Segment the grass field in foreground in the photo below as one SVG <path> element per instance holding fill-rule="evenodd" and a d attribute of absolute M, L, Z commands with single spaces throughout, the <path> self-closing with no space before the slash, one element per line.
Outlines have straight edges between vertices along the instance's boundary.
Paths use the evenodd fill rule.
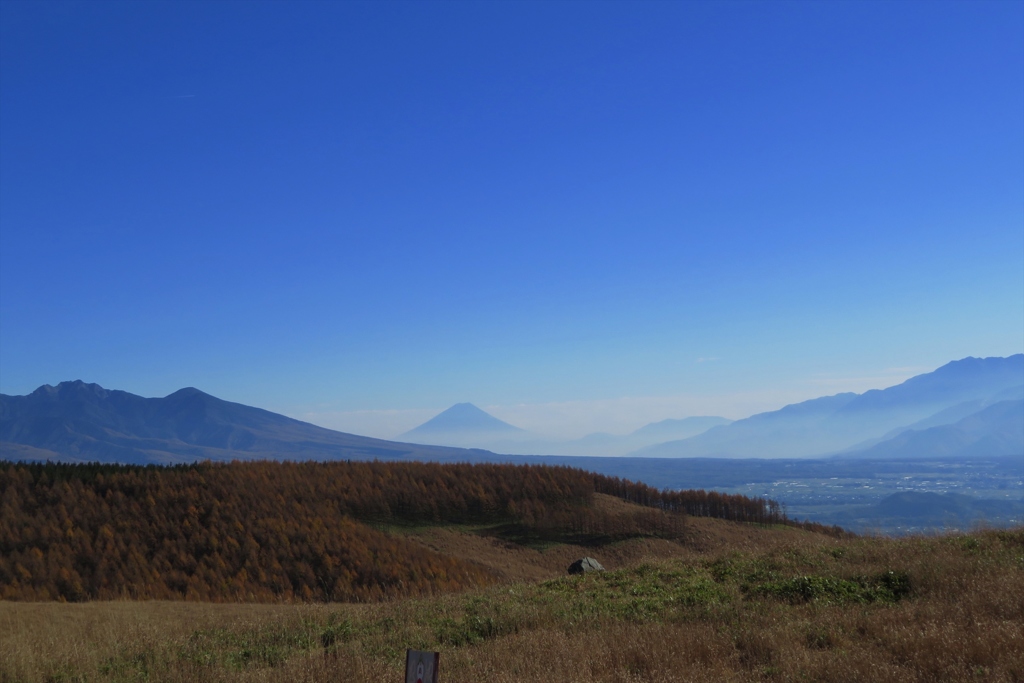
<path fill-rule="evenodd" d="M 803 532 L 789 532 L 790 540 L 742 550 L 719 548 L 698 556 L 642 562 L 610 572 L 530 583 L 512 583 L 464 593 L 375 604 L 233 605 L 178 602 L 0 603 L 0 681 L 401 681 L 404 648 L 440 649 L 443 682 L 530 681 L 567 683 L 577 681 L 1019 681 L 1024 680 L 1024 529 L 940 537 L 895 539 L 864 538 L 805 541 Z"/>

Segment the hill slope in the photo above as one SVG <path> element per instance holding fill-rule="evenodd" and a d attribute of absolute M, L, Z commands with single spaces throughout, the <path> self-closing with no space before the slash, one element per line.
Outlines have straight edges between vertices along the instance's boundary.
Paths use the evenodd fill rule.
<path fill-rule="evenodd" d="M 440 653 L 446 683 L 510 683 L 730 681 L 861 681 L 865 683 L 919 683 L 923 681 L 1018 681 L 1024 664 L 1024 574 L 1019 566 L 1024 529 L 912 538 L 834 538 L 786 529 L 757 529 L 717 522 L 706 526 L 712 538 L 706 550 L 668 542 L 615 560 L 602 548 L 578 553 L 595 556 L 609 571 L 567 577 L 560 549 L 511 549 L 494 544 L 484 553 L 488 563 L 507 568 L 510 553 L 519 581 L 450 594 L 372 604 L 213 604 L 177 601 L 108 601 L 76 604 L 0 601 L 0 623 L 8 656 L 0 658 L 0 680 L 43 683 L 61 680 L 243 683 L 255 680 L 308 681 L 404 681 L 405 651 L 410 646 Z M 426 542 L 451 546 L 460 534 L 454 532 Z"/>
<path fill-rule="evenodd" d="M 565 467 L 383 462 L 263 462 L 154 467 L 0 463 L 0 496 L 4 513 L 0 526 L 0 600 L 162 599 L 245 600 L 363 600 L 460 588 L 488 583 L 501 576 L 469 558 L 460 559 L 411 542 L 386 528 L 476 525 L 484 535 L 512 544 L 550 543 L 598 546 L 634 538 L 680 539 L 687 529 L 687 514 L 772 525 L 786 524 L 775 502 L 703 491 L 670 492 Z M 598 495 L 618 505 L 595 505 Z"/>

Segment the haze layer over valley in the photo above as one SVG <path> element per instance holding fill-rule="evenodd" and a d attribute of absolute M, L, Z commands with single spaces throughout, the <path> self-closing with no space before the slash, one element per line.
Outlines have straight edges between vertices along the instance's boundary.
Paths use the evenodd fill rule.
<path fill-rule="evenodd" d="M 576 440 L 560 440 L 547 438 L 501 421 L 468 402 L 455 405 L 419 426 L 400 435 L 399 440 L 425 444 L 480 448 L 500 453 L 544 455 L 548 454 L 571 455 L 621 456 L 643 447 L 674 439 L 683 439 L 700 433 L 712 427 L 731 423 L 727 418 L 701 416 L 664 420 L 646 425 L 628 434 L 593 433 Z"/>
<path fill-rule="evenodd" d="M 459 404 L 399 437 L 403 440 L 427 444 L 481 448 L 501 453 L 552 455 L 632 455 L 650 457 L 800 458 L 842 454 L 847 457 L 952 457 L 976 454 L 998 456 L 1024 453 L 1024 353 L 1005 358 L 964 358 L 886 389 L 827 396 L 735 421 L 717 417 L 689 417 L 650 424 L 624 436 L 597 433 L 572 441 L 545 440 L 499 420 L 470 404 Z"/>

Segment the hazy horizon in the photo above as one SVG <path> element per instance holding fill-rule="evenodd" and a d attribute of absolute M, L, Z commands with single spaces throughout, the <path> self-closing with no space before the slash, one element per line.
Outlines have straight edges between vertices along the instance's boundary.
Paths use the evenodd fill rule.
<path fill-rule="evenodd" d="M 908 368 L 895 368 L 891 376 L 835 379 L 812 378 L 804 381 L 805 389 L 795 388 L 788 392 L 774 391 L 740 393 L 721 395 L 627 396 L 615 398 L 541 403 L 474 405 L 502 420 L 540 436 L 557 439 L 574 439 L 594 433 L 627 434 L 645 425 L 667 419 L 679 419 L 695 416 L 717 416 L 735 420 L 823 396 L 849 392 L 856 393 L 893 386 L 915 375 L 935 369 L 926 367 L 909 373 Z M 297 412 L 288 416 L 325 427 L 379 438 L 394 439 L 452 406 L 441 407 L 337 412 Z"/>
<path fill-rule="evenodd" d="M 894 368 L 890 376 L 834 379 L 846 389 L 814 393 L 833 384 L 830 379 L 806 382 L 810 394 L 795 393 L 788 397 L 776 391 L 760 394 L 747 393 L 716 396 L 685 396 L 623 397 L 616 399 L 529 404 L 475 406 L 494 416 L 524 430 L 523 437 L 566 441 L 593 434 L 626 435 L 641 427 L 665 420 L 677 420 L 690 417 L 725 417 L 735 421 L 761 413 L 775 411 L 787 405 L 842 393 L 862 394 L 867 391 L 889 388 L 919 374 L 925 374 L 938 368 Z M 326 428 L 359 435 L 392 440 L 408 440 L 405 433 L 451 408 L 451 404 L 442 408 L 425 408 L 351 411 L 347 413 L 281 412 L 286 416 Z M 104 386 L 108 390 L 125 390 L 121 387 Z M 172 392 L 145 397 L 160 398 Z M 723 413 L 741 409 L 730 416 Z M 264 410 L 268 406 L 253 405 Z M 724 409 L 715 413 L 715 406 Z"/>
<path fill-rule="evenodd" d="M 819 396 L 884 388 L 963 357 L 1011 356 L 1024 350 L 1024 6 L 1002 2 L 671 3 L 274 3 L 94 2 L 0 3 L 0 393 L 25 394 L 46 383 L 77 379 L 146 396 L 164 396 L 184 386 L 342 431 L 391 439 L 457 402 L 469 402 L 516 426 L 553 438 L 573 438 L 597 431 L 624 434 L 650 422 L 701 414 L 737 419 Z"/>

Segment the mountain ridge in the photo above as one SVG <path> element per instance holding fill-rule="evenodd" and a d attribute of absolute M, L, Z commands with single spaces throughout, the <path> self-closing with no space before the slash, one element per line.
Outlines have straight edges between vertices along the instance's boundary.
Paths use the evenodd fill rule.
<path fill-rule="evenodd" d="M 634 451 L 631 455 L 651 457 L 816 457 L 836 453 L 920 421 L 958 404 L 975 400 L 985 400 L 1024 384 L 1024 353 L 1003 358 L 967 358 L 945 364 L 932 372 L 918 375 L 892 387 L 867 391 L 862 394 L 844 393 L 812 399 L 713 428 L 699 435 Z"/>
<path fill-rule="evenodd" d="M 987 450 L 996 455 L 1015 455 L 1024 439 L 1018 424 L 1024 412 L 1024 353 L 1004 358 L 965 358 L 886 389 L 824 396 L 732 422 L 713 417 L 695 417 L 649 424 L 628 435 L 591 434 L 571 442 L 544 441 L 467 403 L 459 403 L 399 437 L 420 442 L 390 441 L 334 431 L 258 408 L 219 399 L 193 387 L 184 387 L 162 398 L 147 398 L 78 380 L 42 386 L 26 396 L 0 395 L 0 458 L 95 460 L 104 462 L 161 463 L 261 458 L 321 460 L 343 458 L 473 458 L 486 443 L 489 451 L 538 455 L 593 455 L 600 449 L 619 448 L 638 434 L 691 427 L 704 430 L 693 436 L 642 448 L 629 454 L 650 457 L 816 457 L 853 454 L 869 450 L 895 457 L 917 457 L 917 453 L 955 453 L 965 456 Z M 444 443 L 440 437 L 462 430 L 463 443 Z M 999 403 L 1001 412 L 981 413 Z"/>
<path fill-rule="evenodd" d="M 238 459 L 326 460 L 345 458 L 420 458 L 468 456 L 472 453 L 461 449 L 395 442 L 334 431 L 252 406 L 222 400 L 189 386 L 161 398 L 148 398 L 75 380 L 53 386 L 45 384 L 26 396 L 0 395 L 0 453 L 24 456 L 40 451 L 54 453 L 63 459 L 134 463 L 174 463 L 208 459 L 219 461 Z"/>
<path fill-rule="evenodd" d="M 944 424 L 921 429 L 908 429 L 887 440 L 862 450 L 844 453 L 839 457 L 870 459 L 891 459 L 912 457 L 923 458 L 961 458 L 981 455 L 994 456 L 1024 455 L 1024 400 L 1010 400 L 995 403 L 970 414 L 951 424 Z"/>

